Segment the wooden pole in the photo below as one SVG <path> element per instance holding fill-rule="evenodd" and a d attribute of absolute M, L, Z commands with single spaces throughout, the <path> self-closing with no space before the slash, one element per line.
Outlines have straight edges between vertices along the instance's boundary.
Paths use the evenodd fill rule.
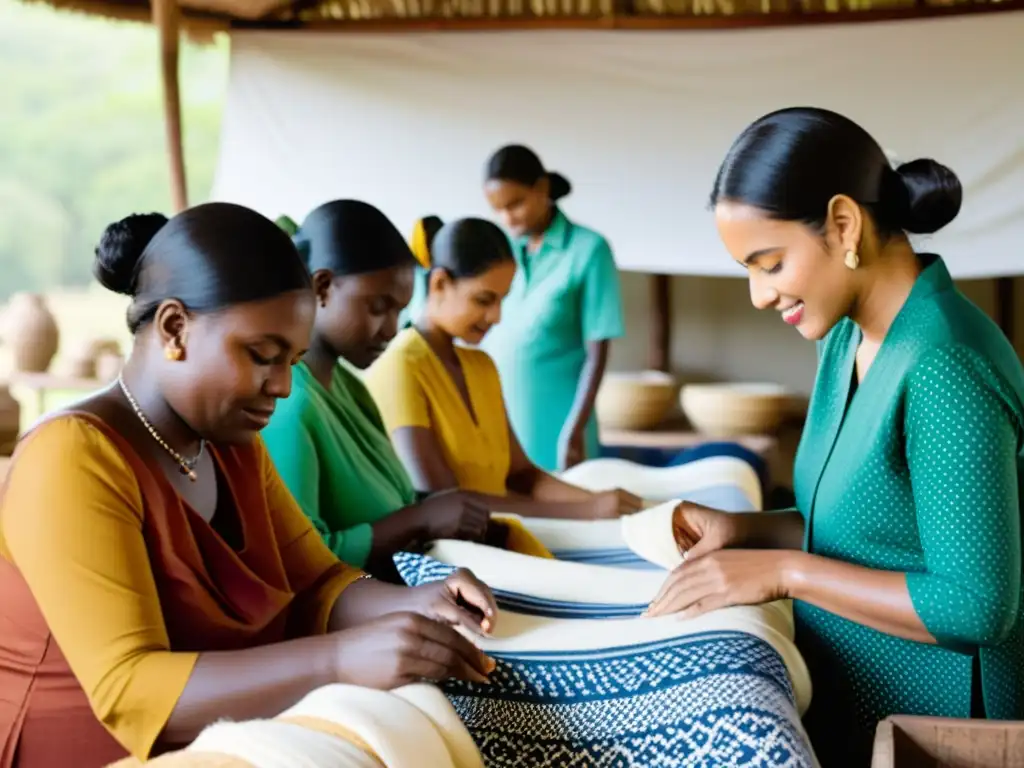
<path fill-rule="evenodd" d="M 1015 330 L 1015 279 L 1011 277 L 1003 277 L 995 279 L 995 320 L 1010 342 L 1016 347 Z"/>
<path fill-rule="evenodd" d="M 168 145 L 172 199 L 172 204 L 176 212 L 188 208 L 184 153 L 183 148 L 179 72 L 180 13 L 177 0 L 152 0 L 153 22 L 158 31 L 160 49 L 166 132 Z"/>
<path fill-rule="evenodd" d="M 651 322 L 648 357 L 648 367 L 653 370 L 669 372 L 671 363 L 671 293 L 670 276 L 666 274 L 652 274 L 649 279 L 650 292 Z"/>

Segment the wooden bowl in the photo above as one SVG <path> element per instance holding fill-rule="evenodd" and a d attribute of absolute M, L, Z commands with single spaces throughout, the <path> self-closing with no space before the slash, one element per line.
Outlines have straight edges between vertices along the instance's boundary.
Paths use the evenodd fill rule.
<path fill-rule="evenodd" d="M 793 409 L 793 394 L 781 385 L 769 383 L 715 383 L 711 384 L 689 384 L 683 387 L 680 396 L 680 405 L 685 415 L 695 429 L 705 434 L 723 437 L 746 435 L 770 434 L 776 431 L 791 414 Z"/>
<path fill-rule="evenodd" d="M 672 407 L 679 386 L 672 375 L 657 371 L 649 370 L 638 372 L 609 372 L 605 374 L 595 402 L 595 408 L 599 424 L 606 428 L 628 430 L 644 430 L 653 428 L 663 421 Z"/>

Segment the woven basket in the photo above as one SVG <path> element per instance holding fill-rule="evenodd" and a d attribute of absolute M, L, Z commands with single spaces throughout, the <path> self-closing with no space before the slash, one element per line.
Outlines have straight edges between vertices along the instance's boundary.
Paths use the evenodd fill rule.
<path fill-rule="evenodd" d="M 663 421 L 673 405 L 678 389 L 678 382 L 669 374 L 657 371 L 636 372 L 608 372 L 604 377 L 596 398 L 595 407 L 598 420 L 601 426 L 612 429 L 643 430 L 654 428 Z"/>
<path fill-rule="evenodd" d="M 791 414 L 793 409 L 793 395 L 780 385 L 765 383 L 717 383 L 713 384 L 690 384 L 683 387 L 680 396 L 680 402 L 683 412 L 694 428 L 705 434 L 724 437 L 767 434 L 774 433 Z"/>

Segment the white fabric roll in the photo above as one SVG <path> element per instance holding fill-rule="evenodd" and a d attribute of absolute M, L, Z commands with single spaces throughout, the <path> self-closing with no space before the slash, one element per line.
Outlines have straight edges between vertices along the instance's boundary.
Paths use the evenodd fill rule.
<path fill-rule="evenodd" d="M 207 727 L 185 751 L 189 753 L 212 753 L 231 756 L 245 761 L 256 768 L 324 768 L 330 766 L 344 766 L 348 768 L 382 768 L 382 764 L 357 746 L 330 735 L 317 732 L 298 725 L 267 720 L 253 720 L 237 723 L 223 722 Z M 202 765 L 203 755 L 197 754 L 197 766 Z M 412 768 L 416 763 L 402 765 Z M 441 763 L 442 768 L 448 767 Z"/>
<path fill-rule="evenodd" d="M 358 735 L 388 768 L 404 768 L 408 766 L 436 766 L 440 768 L 482 768 L 482 762 L 469 734 L 458 719 L 444 695 L 437 689 L 424 685 L 388 692 L 348 685 L 336 684 L 316 689 L 279 717 L 306 716 L 327 720 Z"/>
<path fill-rule="evenodd" d="M 723 485 L 737 485 L 750 503 L 750 510 L 762 509 L 763 501 L 760 480 L 755 470 L 747 462 L 735 457 L 721 456 L 708 458 L 673 467 L 650 467 L 618 458 L 603 458 L 586 461 L 560 474 L 564 480 L 589 490 L 600 491 L 621 488 L 641 497 L 658 500 L 673 499 L 685 499 L 686 495 L 700 489 Z"/>

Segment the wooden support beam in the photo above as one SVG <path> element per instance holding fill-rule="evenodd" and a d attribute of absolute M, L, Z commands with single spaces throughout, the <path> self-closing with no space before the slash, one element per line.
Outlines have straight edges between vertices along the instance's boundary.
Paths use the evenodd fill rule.
<path fill-rule="evenodd" d="M 575 16 L 506 16 L 406 17 L 388 16 L 360 19 L 315 18 L 306 20 L 284 19 L 232 20 L 231 27 L 237 29 L 300 30 L 343 33 L 404 32 L 443 32 L 535 30 L 601 30 L 636 31 L 727 30 L 786 26 L 883 22 L 907 19 L 942 18 L 979 13 L 1024 12 L 1024 0 L 1002 0 L 998 2 L 966 2 L 953 5 L 918 5 L 851 12 L 804 12 L 795 3 L 796 11 L 775 13 L 692 15 L 636 15 L 633 0 L 613 0 L 614 13 L 609 15 Z"/>
<path fill-rule="evenodd" d="M 1015 332 L 1016 328 L 1015 305 L 1015 277 L 1002 277 L 995 280 L 995 303 L 994 312 L 996 322 L 1012 344 L 1016 346 Z"/>
<path fill-rule="evenodd" d="M 651 325 L 648 356 L 648 369 L 669 372 L 671 365 L 671 328 L 672 324 L 671 305 L 671 277 L 666 274 L 654 274 L 649 277 L 651 317 Z"/>
<path fill-rule="evenodd" d="M 184 152 L 183 147 L 179 71 L 180 25 L 180 11 L 177 0 L 152 0 L 153 22 L 158 31 L 159 40 L 165 117 L 173 208 L 177 212 L 188 208 Z"/>

